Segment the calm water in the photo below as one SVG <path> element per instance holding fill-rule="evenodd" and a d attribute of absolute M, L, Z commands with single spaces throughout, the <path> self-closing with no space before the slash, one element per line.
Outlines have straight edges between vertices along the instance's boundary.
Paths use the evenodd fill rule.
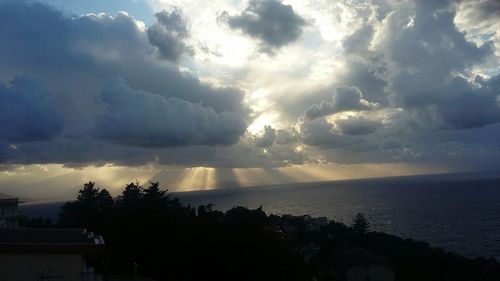
<path fill-rule="evenodd" d="M 175 194 L 184 202 L 193 205 L 213 203 L 216 209 L 226 210 L 234 206 L 259 207 L 261 204 L 266 212 L 277 214 L 309 214 L 313 216 L 326 216 L 330 219 L 350 224 L 355 213 L 363 212 L 371 224 L 373 230 L 426 241 L 433 245 L 470 257 L 485 256 L 494 256 L 500 261 L 500 175 L 494 175 L 484 179 L 474 176 L 461 176 L 432 176 L 350 181 L 322 183 L 314 183 L 248 188 L 214 190 Z M 46 208 L 40 205 L 24 205 L 26 215 L 41 215 Z"/>

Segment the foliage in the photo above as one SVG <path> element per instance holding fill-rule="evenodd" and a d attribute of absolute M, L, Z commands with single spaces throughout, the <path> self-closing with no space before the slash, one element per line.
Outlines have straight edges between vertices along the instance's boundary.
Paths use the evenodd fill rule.
<path fill-rule="evenodd" d="M 366 219 L 364 215 L 362 213 L 358 213 L 353 220 L 353 224 L 351 226 L 352 230 L 357 234 L 364 234 L 368 232 L 370 227 L 369 223 Z"/>
<path fill-rule="evenodd" d="M 350 227 L 338 222 L 331 222 L 319 232 L 305 232 L 302 218 L 289 216 L 286 224 L 295 226 L 299 229 L 294 237 L 276 230 L 276 226 L 285 218 L 273 215 L 269 216 L 260 208 L 254 210 L 243 207 L 236 207 L 224 213 L 213 209 L 213 205 L 201 205 L 196 209 L 184 205 L 161 187 L 158 182 L 150 182 L 146 189 L 137 182 L 126 185 L 120 196 L 115 201 L 105 189 L 96 188 L 95 183 L 87 182 L 79 192 L 76 201 L 67 203 L 61 209 L 59 225 L 67 227 L 85 227 L 103 236 L 106 243 L 106 254 L 103 265 L 99 269 L 111 274 L 132 274 L 136 264 L 140 275 L 162 280 L 274 280 L 331 280 L 343 280 L 342 271 L 346 269 L 342 260 L 331 259 L 342 249 L 366 249 L 386 258 L 395 272 L 395 280 L 500 280 L 500 266 L 493 260 L 478 259 L 471 260 L 430 247 L 427 243 L 404 239 L 386 234 L 369 231 L 369 223 L 362 214 L 356 215 Z M 311 245 L 317 245 L 322 249 L 306 262 L 299 251 Z M 42 220 L 33 224 L 44 224 Z"/>
<path fill-rule="evenodd" d="M 117 203 L 121 210 L 127 213 L 132 213 L 138 211 L 142 204 L 143 190 L 137 181 L 136 183 L 131 183 L 126 186 L 122 192 L 122 195 L 118 197 Z"/>
<path fill-rule="evenodd" d="M 68 227 L 77 227 L 83 225 L 92 230 L 97 229 L 100 224 L 104 223 L 103 220 L 105 215 L 104 213 L 110 212 L 113 205 L 113 200 L 109 193 L 106 189 L 102 189 L 96 188 L 94 182 L 88 181 L 90 182 L 84 184 L 83 188 L 79 190 L 76 201 L 66 203 L 62 206 L 59 218 L 59 224 Z"/>
<path fill-rule="evenodd" d="M 261 208 L 254 210 L 237 207 L 225 213 L 212 209 L 212 205 L 198 206 L 198 212 L 192 207 L 183 205 L 177 198 L 173 198 L 158 182 L 150 182 L 147 187 L 141 186 L 138 182 L 127 184 L 119 197 L 115 200 L 103 189 L 96 188 L 95 183 L 89 182 L 80 190 L 76 201 L 67 203 L 61 209 L 59 225 L 65 227 L 85 227 L 94 232 L 103 235 L 106 245 L 105 269 L 110 274 L 133 274 L 134 263 L 138 265 L 139 274 L 164 280 L 309 280 L 304 262 L 277 234 L 263 231 L 265 225 L 269 223 L 268 218 Z"/>

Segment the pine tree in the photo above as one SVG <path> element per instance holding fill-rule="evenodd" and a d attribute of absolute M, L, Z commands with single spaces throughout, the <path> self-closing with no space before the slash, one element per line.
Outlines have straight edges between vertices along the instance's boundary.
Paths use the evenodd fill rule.
<path fill-rule="evenodd" d="M 167 190 L 161 190 L 159 184 L 159 182 L 150 182 L 150 184 L 148 188 L 144 189 L 144 194 L 142 199 L 143 203 L 144 206 L 148 208 L 156 208 L 168 206 L 170 195 L 166 195 Z"/>
<path fill-rule="evenodd" d="M 77 202 L 79 202 L 86 208 L 90 209 L 97 208 L 98 202 L 97 197 L 99 192 L 99 188 L 95 188 L 95 182 L 88 181 L 90 182 L 86 183 L 85 183 L 82 189 L 80 189 L 77 197 Z"/>
<path fill-rule="evenodd" d="M 121 196 L 119 196 L 118 200 L 118 204 L 121 209 L 126 212 L 132 212 L 136 211 L 140 208 L 142 200 L 143 194 L 143 190 L 141 186 L 140 187 L 139 182 L 135 182 L 137 183 L 131 183 L 127 185 L 123 191 Z"/>
<path fill-rule="evenodd" d="M 113 199 L 109 192 L 105 189 L 103 189 L 97 194 L 98 208 L 101 212 L 102 211 L 108 210 L 112 208 L 114 203 Z"/>
<path fill-rule="evenodd" d="M 358 213 L 353 220 L 353 224 L 351 225 L 351 229 L 357 234 L 364 234 L 368 232 L 370 227 L 369 223 L 366 219 L 364 215 L 362 213 Z"/>
<path fill-rule="evenodd" d="M 77 227 L 86 227 L 92 229 L 95 227 L 99 214 L 99 204 L 98 200 L 99 188 L 95 188 L 95 182 L 88 181 L 90 182 L 84 184 L 83 188 L 79 190 L 76 201 L 65 203 L 61 208 L 61 212 L 59 218 L 59 222 L 62 226 Z"/>

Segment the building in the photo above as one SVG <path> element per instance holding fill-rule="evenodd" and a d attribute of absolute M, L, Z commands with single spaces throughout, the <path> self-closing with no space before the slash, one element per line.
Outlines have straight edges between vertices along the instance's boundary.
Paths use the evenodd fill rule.
<path fill-rule="evenodd" d="M 15 228 L 19 226 L 19 220 L 21 216 L 18 209 L 19 200 L 16 198 L 1 196 L 0 194 L 0 228 Z"/>
<path fill-rule="evenodd" d="M 312 218 L 311 216 L 307 215 L 303 216 L 303 218 L 305 226 L 305 230 L 309 232 L 318 232 L 320 231 L 322 227 L 324 227 L 328 225 L 328 219 L 325 217 Z"/>
<path fill-rule="evenodd" d="M 53 228 L 27 228 L 19 227 L 19 220 L 21 216 L 18 210 L 19 198 L 0 197 L 0 281 L 7 281 L 97 281 L 102 280 L 102 276 L 96 272 L 95 266 L 100 266 L 99 257 L 104 250 L 104 242 L 103 238 L 83 229 Z"/>
<path fill-rule="evenodd" d="M 102 280 L 102 276 L 95 271 L 95 265 L 99 266 L 99 256 L 104 250 L 104 242 L 101 236 L 97 236 L 83 229 L 45 228 L 2 228 L 0 232 L 0 280 L 5 281 L 50 281 L 54 280 L 67 281 L 97 281 Z"/>

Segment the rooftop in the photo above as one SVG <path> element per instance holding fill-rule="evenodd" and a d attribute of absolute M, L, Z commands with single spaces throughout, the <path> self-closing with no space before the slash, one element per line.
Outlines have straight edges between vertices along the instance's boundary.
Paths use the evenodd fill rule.
<path fill-rule="evenodd" d="M 10 229 L 0 229 L 0 251 L 20 251 L 27 252 L 38 251 L 49 252 L 68 251 L 72 252 L 93 251 L 99 251 L 104 249 L 104 241 L 101 236 L 96 235 L 83 229 L 55 228 L 12 228 Z"/>

